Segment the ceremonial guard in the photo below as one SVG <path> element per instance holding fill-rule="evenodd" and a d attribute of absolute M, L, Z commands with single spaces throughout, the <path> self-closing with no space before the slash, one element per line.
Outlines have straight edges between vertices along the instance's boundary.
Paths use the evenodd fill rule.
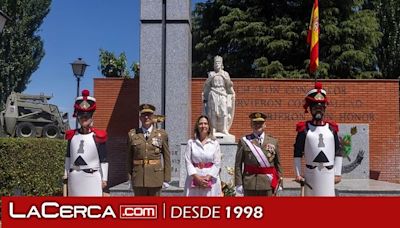
<path fill-rule="evenodd" d="M 249 115 L 253 132 L 243 137 L 239 140 L 238 145 L 235 162 L 235 178 L 236 192 L 245 196 L 271 196 L 277 192 L 281 179 L 280 180 L 281 173 L 279 157 L 279 147 L 278 140 L 265 133 L 266 125 L 266 115 L 260 112 L 256 112 Z"/>
<path fill-rule="evenodd" d="M 92 127 L 93 120 L 92 117 L 96 109 L 96 98 L 89 96 L 89 90 L 82 90 L 82 96 L 76 97 L 74 108 L 74 117 L 76 117 L 80 125 L 80 129 L 70 130 L 66 132 L 66 138 L 68 141 L 67 150 L 65 160 L 65 177 L 68 181 L 68 196 L 102 196 L 103 192 L 103 188 L 107 186 L 108 170 L 108 163 L 106 157 L 106 147 L 107 135 L 105 131 L 99 130 Z"/>
<path fill-rule="evenodd" d="M 304 107 L 306 114 L 310 110 L 312 116 L 312 120 L 304 122 L 299 122 L 296 127 L 297 135 L 294 147 L 294 162 L 297 182 L 305 183 L 304 192 L 306 196 L 335 196 L 334 184 L 340 182 L 341 178 L 342 154 L 339 148 L 338 131 L 338 125 L 331 121 L 324 120 L 324 116 L 328 100 L 326 92 L 322 87 L 322 83 L 316 83 L 315 88 L 311 90 L 306 94 Z M 304 175 L 302 172 L 301 158 L 304 156 L 305 164 Z"/>
<path fill-rule="evenodd" d="M 139 108 L 140 119 L 141 123 L 141 128 L 131 130 L 128 134 L 128 169 L 129 179 L 131 180 L 135 196 L 159 196 L 163 186 L 167 186 L 171 178 L 171 166 L 169 146 L 167 133 L 162 129 L 157 129 L 154 125 L 154 118 L 155 106 L 148 104 L 142 104 Z"/>

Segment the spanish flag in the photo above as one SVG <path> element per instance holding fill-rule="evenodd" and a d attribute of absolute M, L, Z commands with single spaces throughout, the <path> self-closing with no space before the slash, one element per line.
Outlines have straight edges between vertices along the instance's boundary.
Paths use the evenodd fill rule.
<path fill-rule="evenodd" d="M 309 69 L 310 73 L 315 73 L 317 70 L 319 63 L 319 30 L 320 32 L 319 23 L 319 13 L 318 0 L 314 0 L 310 22 L 307 35 L 307 42 L 310 46 L 310 62 Z"/>

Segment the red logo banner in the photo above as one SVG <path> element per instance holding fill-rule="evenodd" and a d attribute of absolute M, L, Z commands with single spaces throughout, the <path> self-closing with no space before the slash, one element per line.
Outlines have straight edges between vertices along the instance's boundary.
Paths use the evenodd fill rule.
<path fill-rule="evenodd" d="M 328 197 L 324 198 L 318 197 L 273 197 L 269 198 L 259 197 L 215 197 L 211 198 L 191 197 L 75 197 L 2 197 L 2 228 L 29 227 L 54 227 L 58 228 L 71 227 L 99 228 L 104 227 L 145 227 L 145 228 L 166 226 L 191 228 L 198 227 L 238 226 L 283 227 L 293 226 L 306 227 L 322 226 L 327 227 L 359 227 L 364 224 L 368 226 L 391 224 L 396 224 L 398 211 L 400 204 L 400 197 Z"/>

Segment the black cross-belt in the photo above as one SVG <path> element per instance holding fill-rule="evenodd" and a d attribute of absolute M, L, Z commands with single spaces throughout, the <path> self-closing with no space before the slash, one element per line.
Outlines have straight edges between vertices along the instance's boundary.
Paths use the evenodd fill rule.
<path fill-rule="evenodd" d="M 79 170 L 75 169 L 70 169 L 69 172 L 71 172 L 75 170 L 78 171 L 82 171 L 86 173 L 93 173 L 99 170 L 95 170 L 91 168 L 88 169 L 77 169 Z"/>
<path fill-rule="evenodd" d="M 307 165 L 306 163 L 306 167 L 309 169 L 314 169 L 318 166 Z M 329 171 L 330 170 L 335 166 L 331 165 L 329 166 L 325 166 L 325 169 L 326 167 Z"/>

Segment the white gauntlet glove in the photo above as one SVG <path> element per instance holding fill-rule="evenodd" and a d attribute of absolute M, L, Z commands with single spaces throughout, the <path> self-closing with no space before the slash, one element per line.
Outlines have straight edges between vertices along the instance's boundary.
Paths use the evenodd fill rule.
<path fill-rule="evenodd" d="M 164 188 L 165 189 L 170 187 L 169 183 L 165 182 L 163 182 L 162 188 Z"/>
<path fill-rule="evenodd" d="M 235 187 L 236 196 L 243 196 L 244 192 L 243 189 L 243 185 L 239 185 Z"/>

